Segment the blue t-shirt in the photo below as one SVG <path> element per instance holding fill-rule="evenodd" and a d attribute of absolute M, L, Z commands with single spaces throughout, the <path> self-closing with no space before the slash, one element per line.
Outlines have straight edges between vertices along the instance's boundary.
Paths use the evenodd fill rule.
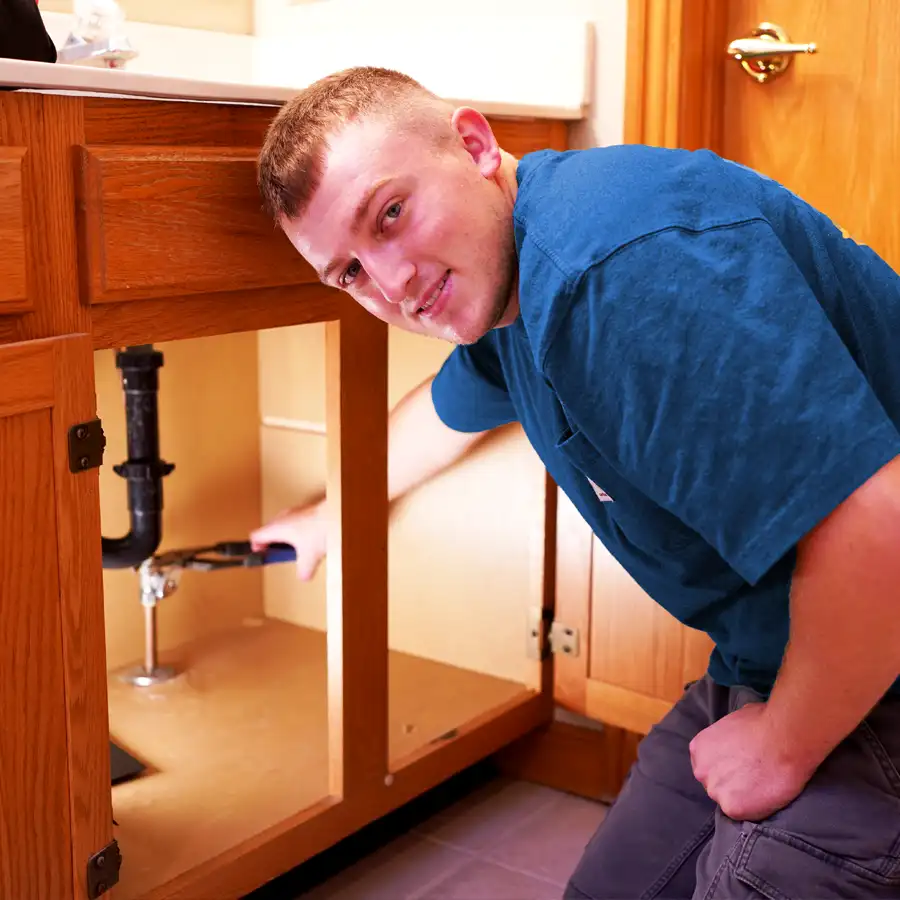
<path fill-rule="evenodd" d="M 797 542 L 900 450 L 900 278 L 877 256 L 781 185 L 711 153 L 621 146 L 568 152 L 540 151 L 520 160 L 514 219 L 519 268 L 520 314 L 513 325 L 492 331 L 474 345 L 455 348 L 434 381 L 433 400 L 440 418 L 457 431 L 479 431 L 518 420 L 543 463 L 611 553 L 649 595 L 683 623 L 708 633 L 716 644 L 708 671 L 721 685 L 744 684 L 768 694 L 780 666 L 789 632 L 789 596 Z"/>

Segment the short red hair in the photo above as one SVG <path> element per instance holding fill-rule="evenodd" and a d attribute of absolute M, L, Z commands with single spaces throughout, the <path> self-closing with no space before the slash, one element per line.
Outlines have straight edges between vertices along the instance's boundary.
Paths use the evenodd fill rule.
<path fill-rule="evenodd" d="M 277 221 L 301 216 L 310 202 L 321 181 L 328 137 L 341 127 L 371 113 L 395 117 L 419 107 L 435 110 L 442 101 L 413 78 L 393 70 L 375 67 L 354 67 L 325 77 L 313 83 L 283 106 L 269 127 L 258 161 L 258 185 L 266 213 Z"/>

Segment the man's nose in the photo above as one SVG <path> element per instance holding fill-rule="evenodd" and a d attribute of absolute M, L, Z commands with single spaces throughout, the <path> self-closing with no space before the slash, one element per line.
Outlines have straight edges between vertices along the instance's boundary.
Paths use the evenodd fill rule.
<path fill-rule="evenodd" d="M 416 272 L 414 265 L 408 261 L 396 257 L 385 256 L 369 261 L 368 270 L 370 276 L 388 302 L 394 304 L 401 304 L 409 298 L 412 282 Z"/>

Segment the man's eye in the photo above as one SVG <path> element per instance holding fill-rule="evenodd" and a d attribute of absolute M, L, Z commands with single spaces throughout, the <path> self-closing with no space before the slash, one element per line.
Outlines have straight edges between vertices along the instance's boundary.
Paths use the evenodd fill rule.
<path fill-rule="evenodd" d="M 385 212 L 385 218 L 393 219 L 396 220 L 402 212 L 402 204 L 398 201 L 389 206 Z"/>
<path fill-rule="evenodd" d="M 339 279 L 339 282 L 342 287 L 346 287 L 348 280 L 353 280 L 359 272 L 361 268 L 360 263 L 355 259 L 347 268 Z"/>

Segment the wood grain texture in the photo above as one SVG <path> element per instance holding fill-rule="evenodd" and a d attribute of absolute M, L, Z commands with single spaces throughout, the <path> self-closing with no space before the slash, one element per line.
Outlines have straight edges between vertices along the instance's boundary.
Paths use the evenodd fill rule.
<path fill-rule="evenodd" d="M 267 127 L 279 110 L 277 106 L 256 106 L 213 103 L 180 103 L 146 99 L 137 100 L 107 97 L 84 99 L 84 119 L 85 141 L 88 146 L 122 143 L 123 135 L 127 135 L 129 145 L 238 148 L 261 148 Z"/>
<path fill-rule="evenodd" d="M 47 340 L 9 344 L 0 348 L 0 364 L 3 368 L 0 380 L 0 418 L 52 406 L 55 401 L 52 341 Z"/>
<path fill-rule="evenodd" d="M 387 326 L 349 298 L 344 296 L 339 320 L 326 325 L 326 398 L 328 529 L 328 556 L 326 560 L 330 769 L 330 793 L 353 802 L 381 783 L 389 772 L 387 723 L 388 719 L 388 505 L 387 482 Z"/>
<path fill-rule="evenodd" d="M 75 183 L 72 151 L 83 140 L 82 99 L 74 96 L 21 92 L 0 93 L 0 146 L 27 148 L 23 170 L 22 192 L 26 242 L 26 275 L 29 302 L 34 311 L 15 316 L 16 329 L 13 338 L 19 340 L 90 331 L 90 316 L 78 299 L 76 230 L 73 212 L 75 204 Z"/>
<path fill-rule="evenodd" d="M 3 726 L 0 730 L 0 897 L 11 900 L 30 897 L 67 899 L 73 896 L 66 721 L 66 708 L 60 623 L 60 586 L 57 565 L 57 543 L 51 415 L 47 410 L 0 416 L 0 661 L 0 707 L 3 711 Z M 5 350 L 0 349 L 0 394 L 21 375 Z"/>
<path fill-rule="evenodd" d="M 560 495 L 557 508 L 557 546 L 555 608 L 555 620 L 579 631 L 580 640 L 580 654 L 570 657 L 560 654 L 554 658 L 554 696 L 557 703 L 565 709 L 582 715 L 586 715 L 586 683 L 589 673 L 591 646 L 589 638 L 591 626 L 592 605 L 591 583 L 593 534 L 591 528 L 566 495 Z"/>
<path fill-rule="evenodd" d="M 67 719 L 72 857 L 75 900 L 86 900 L 85 866 L 87 860 L 113 838 L 110 780 L 109 737 L 106 686 L 106 656 L 103 591 L 100 546 L 100 508 L 97 470 L 74 474 L 69 470 L 67 431 L 74 424 L 92 419 L 96 415 L 91 342 L 89 334 L 53 340 L 56 399 L 52 414 L 53 459 L 56 493 L 57 560 L 59 573 L 63 655 Z"/>
<path fill-rule="evenodd" d="M 900 217 L 895 213 L 900 196 L 900 176 L 897 169 L 897 149 L 900 144 L 900 72 L 895 62 L 900 43 L 900 5 L 890 0 L 873 0 L 855 5 L 807 0 L 738 0 L 728 3 L 728 40 L 746 35 L 761 21 L 773 21 L 784 27 L 793 41 L 818 43 L 819 53 L 797 56 L 782 77 L 759 86 L 731 60 L 725 60 L 724 128 L 720 152 L 774 178 L 833 219 L 853 239 L 870 246 L 896 270 L 900 270 Z"/>
<path fill-rule="evenodd" d="M 543 149 L 552 149 L 561 150 L 566 149 L 568 138 L 568 123 L 561 120 L 530 119 L 486 117 L 500 146 L 509 153 L 519 158 L 527 153 Z"/>
<path fill-rule="evenodd" d="M 82 152 L 78 196 L 85 302 L 96 303 L 308 283 L 318 280 L 314 271 L 262 211 L 256 180 L 256 155 L 252 150 L 216 148 L 89 147 Z"/>
<path fill-rule="evenodd" d="M 628 773 L 635 760 L 642 735 L 613 727 L 587 728 L 560 721 L 553 722 L 537 729 L 500 751 L 494 758 L 499 770 L 508 777 L 545 785 L 554 789 L 608 803 L 617 796 Z"/>
<path fill-rule="evenodd" d="M 308 285 L 163 299 L 99 304 L 91 308 L 93 342 L 95 349 L 105 349 L 127 345 L 202 337 L 332 320 L 338 316 L 337 291 L 317 283 Z"/>
<path fill-rule="evenodd" d="M 123 135 L 127 135 L 129 145 L 235 148 L 244 147 L 258 150 L 264 139 L 267 128 L 278 112 L 278 106 L 240 106 L 212 103 L 202 104 L 202 115 L 198 114 L 198 105 L 150 100 L 135 100 L 111 98 L 86 98 L 84 102 L 85 141 L 88 145 L 121 144 Z M 566 149 L 569 124 L 566 120 L 486 116 L 501 146 L 516 156 L 544 148 Z"/>
<path fill-rule="evenodd" d="M 703 675 L 713 643 L 707 636 L 687 628 L 642 590 L 598 540 L 593 540 L 592 605 L 589 678 L 591 683 L 602 683 L 643 696 L 650 696 L 671 703 L 680 698 L 686 682 Z"/>
<path fill-rule="evenodd" d="M 727 4 L 712 0 L 628 0 L 626 90 L 624 142 L 691 149 L 718 147 L 722 128 L 722 65 Z"/>
<path fill-rule="evenodd" d="M 672 708 L 673 702 L 655 696 L 651 696 L 610 684 L 589 679 L 587 686 L 587 716 L 630 732 L 645 735 Z"/>
<path fill-rule="evenodd" d="M 0 248 L 0 316 L 30 308 L 27 290 L 25 244 L 25 226 L 23 208 L 23 191 L 25 148 L 0 146 Z"/>

